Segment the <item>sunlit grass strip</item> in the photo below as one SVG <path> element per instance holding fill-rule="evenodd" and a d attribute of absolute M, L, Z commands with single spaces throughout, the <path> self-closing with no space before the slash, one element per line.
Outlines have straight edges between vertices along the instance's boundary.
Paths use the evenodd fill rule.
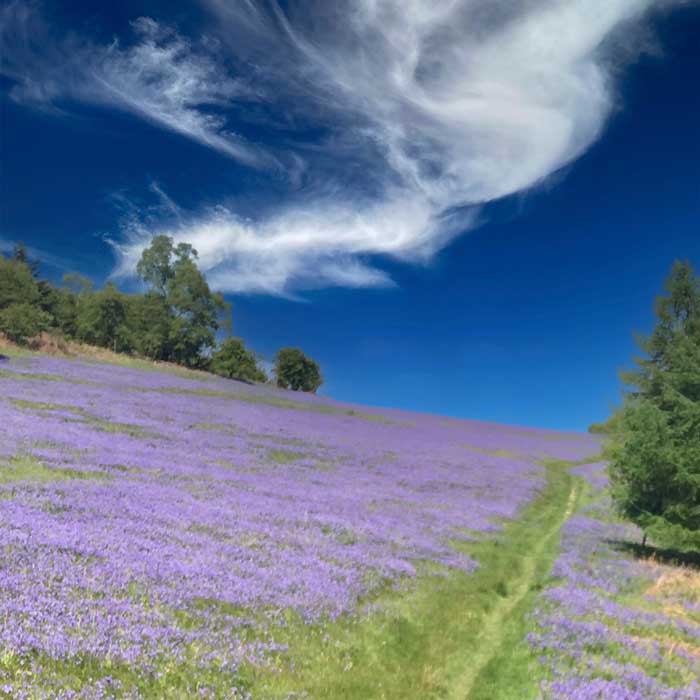
<path fill-rule="evenodd" d="M 72 384 L 94 386 L 99 386 L 99 383 L 91 381 L 65 377 L 55 374 L 37 373 L 17 371 L 11 371 L 0 368 L 0 379 L 8 379 L 41 381 L 64 382 Z"/>
<path fill-rule="evenodd" d="M 110 433 L 123 433 L 137 438 L 158 437 L 153 433 L 147 433 L 141 425 L 107 421 L 79 407 L 68 404 L 61 404 L 32 401 L 23 399 L 9 398 L 10 402 L 21 409 L 30 410 L 39 413 L 66 413 L 75 415 L 77 420 L 82 420 L 99 430 Z"/>
<path fill-rule="evenodd" d="M 86 471 L 71 468 L 49 467 L 30 453 L 13 457 L 8 460 L 0 460 L 0 483 L 4 484 L 25 482 L 36 483 L 44 483 L 58 480 L 75 479 L 109 479 L 110 475 L 102 472 Z"/>
<path fill-rule="evenodd" d="M 275 639 L 289 645 L 289 650 L 274 671 L 252 669 L 250 679 L 253 696 L 271 700 L 292 693 L 307 693 L 310 698 L 358 700 L 380 698 L 401 700 L 450 697 L 475 699 L 524 700 L 537 697 L 538 679 L 533 670 L 535 656 L 524 640 L 528 624 L 526 617 L 539 590 L 547 583 L 550 566 L 557 553 L 557 533 L 565 515 L 576 478 L 570 475 L 563 463 L 548 467 L 547 487 L 516 521 L 506 523 L 501 533 L 478 542 L 462 542 L 455 545 L 479 562 L 479 568 L 471 573 L 437 571 L 397 589 L 389 587 L 379 596 L 368 603 L 367 613 L 359 619 L 344 617 L 336 621 L 310 627 L 292 616 L 286 626 L 274 632 Z M 506 616 L 494 618 L 492 613 L 523 586 L 526 591 Z M 469 672 L 480 659 L 480 671 L 473 678 Z M 492 633 L 497 636 L 495 648 L 488 639 Z M 493 656 L 482 657 L 486 648 Z M 484 628 L 490 619 L 492 628 Z"/>
<path fill-rule="evenodd" d="M 477 543 L 454 543 L 463 551 L 478 560 L 480 567 L 472 573 L 448 572 L 444 567 L 425 564 L 422 576 L 397 588 L 388 583 L 367 601 L 364 614 L 310 624 L 291 609 L 270 614 L 264 610 L 252 611 L 211 600 L 193 601 L 191 612 L 178 614 L 184 629 L 216 624 L 218 615 L 233 616 L 239 620 L 236 642 L 250 649 L 274 637 L 274 649 L 268 649 L 264 663 L 243 661 L 233 674 L 218 667 L 216 649 L 200 645 L 182 649 L 178 659 L 153 658 L 151 673 L 144 676 L 122 663 L 111 663 L 86 655 L 63 662 L 37 655 L 31 659 L 12 655 L 0 658 L 0 672 L 16 685 L 23 674 L 40 675 L 44 685 L 52 682 L 61 687 L 80 689 L 89 677 L 93 686 L 116 691 L 118 697 L 130 697 L 128 688 L 138 688 L 138 698 L 193 697 L 202 688 L 211 688 L 212 697 L 229 697 L 218 693 L 228 684 L 261 699 L 301 696 L 322 699 L 364 700 L 374 697 L 401 700 L 448 696 L 464 687 L 459 681 L 484 650 L 484 624 L 509 597 L 523 575 L 529 595 L 518 602 L 497 632 L 500 638 L 496 653 L 470 682 L 470 698 L 529 699 L 536 684 L 531 669 L 533 655 L 522 643 L 523 618 L 531 597 L 542 585 L 555 552 L 554 537 L 569 502 L 573 480 L 564 469 L 549 467 L 546 488 L 532 504 L 524 509 L 519 520 L 508 522 L 497 536 Z M 530 561 L 532 551 L 538 551 L 536 561 Z M 548 546 L 537 549 L 544 537 Z M 212 659 L 202 666 L 201 658 Z"/>
<path fill-rule="evenodd" d="M 395 425 L 412 426 L 411 422 L 394 421 L 381 414 L 369 413 L 323 403 L 308 401 L 303 402 L 272 395 L 254 394 L 243 392 L 238 393 L 228 392 L 212 389 L 199 388 L 195 389 L 185 388 L 149 388 L 133 387 L 140 391 L 156 392 L 166 394 L 176 394 L 218 398 L 255 404 L 261 404 L 278 408 L 298 410 L 329 415 L 348 416 L 389 425 Z"/>

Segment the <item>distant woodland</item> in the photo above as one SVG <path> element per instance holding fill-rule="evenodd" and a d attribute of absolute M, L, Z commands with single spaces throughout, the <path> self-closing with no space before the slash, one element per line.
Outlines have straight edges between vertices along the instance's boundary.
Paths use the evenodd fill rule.
<path fill-rule="evenodd" d="M 197 251 L 187 243 L 176 244 L 168 236 L 156 236 L 144 251 L 137 266 L 137 272 L 147 290 L 140 294 L 122 292 L 111 282 L 98 290 L 90 279 L 76 273 L 66 274 L 59 286 L 39 277 L 40 261 L 31 259 L 23 245 L 19 242 L 8 257 L 0 256 L 0 331 L 13 342 L 30 346 L 44 334 L 106 348 L 113 351 L 205 370 L 227 377 L 252 382 L 270 381 L 259 358 L 240 338 L 232 337 L 231 308 L 221 293 L 212 291 L 199 268 Z M 274 380 L 278 386 L 295 390 L 315 392 L 323 382 L 319 365 L 297 348 L 286 347 L 279 350 L 275 357 Z"/>

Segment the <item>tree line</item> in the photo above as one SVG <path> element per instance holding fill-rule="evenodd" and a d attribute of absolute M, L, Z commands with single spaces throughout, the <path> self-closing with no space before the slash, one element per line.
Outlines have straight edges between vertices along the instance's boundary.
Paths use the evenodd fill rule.
<path fill-rule="evenodd" d="M 665 283 L 665 293 L 657 298 L 655 306 L 657 321 L 651 335 L 638 337 L 637 342 L 644 355 L 635 360 L 636 368 L 621 375 L 626 388 L 623 404 L 605 423 L 591 426 L 591 431 L 607 434 L 610 438 L 606 449 L 613 497 L 621 514 L 635 522 L 643 529 L 645 544 L 648 535 L 661 545 L 675 548 L 700 550 L 700 280 L 689 263 L 676 261 Z"/>
<path fill-rule="evenodd" d="M 232 336 L 231 308 L 221 293 L 212 291 L 198 265 L 198 253 L 191 245 L 184 243 L 175 244 L 172 238 L 163 235 L 155 237 L 143 252 L 135 270 L 147 288 L 143 294 L 123 293 L 111 282 L 96 290 L 92 281 L 76 272 L 65 275 L 59 286 L 39 277 L 39 261 L 31 260 L 24 246 L 18 243 L 9 256 L 0 255 L 0 331 L 17 344 L 27 345 L 44 332 L 114 351 L 205 370 L 227 377 L 252 382 L 270 382 L 258 355 L 246 347 L 243 340 Z M 323 381 L 319 365 L 297 348 L 285 347 L 276 354 L 273 372 L 276 384 L 281 387 L 315 393 Z"/>

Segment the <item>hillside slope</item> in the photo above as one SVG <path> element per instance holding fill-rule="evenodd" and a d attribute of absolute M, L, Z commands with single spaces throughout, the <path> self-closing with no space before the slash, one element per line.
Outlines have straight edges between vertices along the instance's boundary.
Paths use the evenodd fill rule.
<path fill-rule="evenodd" d="M 0 365 L 0 535 L 2 546 L 0 696 L 36 698 L 192 698 L 285 697 L 307 692 L 310 697 L 419 697 L 478 692 L 477 676 L 499 652 L 499 642 L 484 643 L 486 629 L 493 635 L 544 580 L 556 552 L 558 530 L 577 497 L 574 478 L 562 467 L 562 461 L 584 461 L 600 449 L 595 438 L 356 406 L 204 376 L 191 377 L 97 363 L 29 355 L 5 359 Z"/>

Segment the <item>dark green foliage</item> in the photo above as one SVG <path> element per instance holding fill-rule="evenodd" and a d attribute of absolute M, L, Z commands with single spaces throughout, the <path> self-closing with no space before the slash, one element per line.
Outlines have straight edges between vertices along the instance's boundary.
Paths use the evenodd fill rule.
<path fill-rule="evenodd" d="M 51 321 L 51 317 L 37 306 L 26 302 L 21 303 L 13 303 L 0 310 L 0 330 L 12 341 L 23 344 L 43 331 L 47 330 Z"/>
<path fill-rule="evenodd" d="M 220 294 L 212 292 L 197 265 L 197 252 L 190 244 L 180 243 L 175 247 L 172 238 L 165 236 L 156 236 L 149 247 L 145 249 L 137 266 L 137 272 L 150 287 L 152 298 L 160 298 L 160 308 L 165 314 L 156 334 L 146 344 L 149 356 L 159 355 L 161 359 L 169 360 L 192 367 L 202 366 L 205 358 L 215 346 L 217 331 L 226 324 L 220 319 L 231 310 Z M 146 314 L 157 309 L 157 303 L 152 300 L 141 309 Z"/>
<path fill-rule="evenodd" d="M 17 303 L 39 304 L 40 296 L 38 286 L 31 271 L 27 265 L 15 259 L 6 259 L 0 256 L 0 310 Z"/>
<path fill-rule="evenodd" d="M 162 235 L 153 238 L 149 247 L 144 250 L 136 268 L 138 275 L 161 296 L 166 296 L 169 282 L 173 274 L 171 259 L 174 251 L 172 238 Z"/>
<path fill-rule="evenodd" d="M 63 276 L 63 286 L 77 297 L 79 298 L 89 296 L 92 292 L 94 288 L 94 284 L 92 281 L 78 273 L 68 273 Z"/>
<path fill-rule="evenodd" d="M 120 352 L 134 354 L 154 360 L 173 362 L 190 367 L 206 368 L 222 376 L 253 382 L 264 382 L 268 380 L 254 353 L 246 348 L 242 340 L 230 337 L 217 344 L 217 334 L 231 332 L 230 306 L 219 292 L 212 292 L 197 264 L 197 251 L 187 243 L 175 244 L 169 236 L 156 236 L 144 251 L 136 270 L 149 288 L 145 294 L 124 294 L 111 283 L 95 292 L 92 281 L 76 273 L 64 275 L 62 287 L 38 278 L 38 261 L 30 261 L 25 247 L 18 243 L 9 259 L 0 255 L 0 330 L 17 343 L 25 344 L 43 331 Z M 315 391 L 323 383 L 318 365 L 297 349 L 285 348 L 277 355 L 277 385 L 305 391 Z"/>
<path fill-rule="evenodd" d="M 285 347 L 279 350 L 276 357 L 276 364 L 274 370 L 279 387 L 315 393 L 323 382 L 319 366 L 315 361 L 308 357 L 298 348 Z"/>
<path fill-rule="evenodd" d="M 222 342 L 212 356 L 209 368 L 214 373 L 224 377 L 252 382 L 264 382 L 268 380 L 264 371 L 259 367 L 257 359 L 254 353 L 246 348 L 241 339 L 231 337 Z"/>
<path fill-rule="evenodd" d="M 130 329 L 134 352 L 145 357 L 156 360 L 168 360 L 170 353 L 170 342 L 172 331 L 173 321 L 169 306 L 164 298 L 157 293 L 149 292 L 144 295 L 135 295 L 131 297 L 128 309 L 128 325 Z"/>
<path fill-rule="evenodd" d="M 30 260 L 27 249 L 21 241 L 19 241 L 13 246 L 13 250 L 11 258 L 17 262 L 26 266 L 35 279 L 38 275 L 39 260 Z"/>
<path fill-rule="evenodd" d="M 63 287 L 53 289 L 56 293 L 53 307 L 50 311 L 54 318 L 55 326 L 62 334 L 69 338 L 78 338 L 79 317 L 85 312 L 94 289 L 92 281 L 77 273 L 69 273 L 63 276 Z"/>
<path fill-rule="evenodd" d="M 622 376 L 631 389 L 618 418 L 621 428 L 611 450 L 610 471 L 614 497 L 620 511 L 664 544 L 700 548 L 700 281 L 689 264 L 676 262 L 666 283 L 666 294 L 656 301 L 658 322 L 651 335 L 637 340 L 647 356 L 637 360 L 637 369 Z"/>
<path fill-rule="evenodd" d="M 26 249 L 19 243 L 9 259 L 0 256 L 0 306 L 8 336 L 24 343 L 37 331 L 46 330 L 74 339 L 120 352 L 135 353 L 154 359 L 174 362 L 192 367 L 204 367 L 216 345 L 216 335 L 219 330 L 230 328 L 229 314 L 230 308 L 221 294 L 212 292 L 197 265 L 197 252 L 188 244 L 182 243 L 175 246 L 171 238 L 159 235 L 143 253 L 136 269 L 151 289 L 144 295 L 121 294 L 112 283 L 95 292 L 91 281 L 75 273 L 64 276 L 63 287 L 57 287 L 44 280 L 37 280 L 38 262 L 29 260 Z M 18 309 L 12 307 L 19 303 L 37 310 L 21 318 Z"/>
<path fill-rule="evenodd" d="M 592 434 L 609 435 L 614 435 L 621 430 L 621 419 L 622 415 L 619 410 L 615 410 L 611 416 L 605 421 L 601 423 L 594 423 L 589 426 L 588 432 Z"/>
<path fill-rule="evenodd" d="M 53 319 L 52 326 L 62 333 L 65 337 L 74 338 L 77 336 L 77 330 L 79 303 L 79 298 L 69 290 L 61 288 L 54 289 L 53 303 L 50 308 L 46 309 Z"/>
<path fill-rule="evenodd" d="M 10 339 L 19 343 L 24 343 L 48 328 L 51 318 L 40 306 L 42 298 L 39 287 L 29 266 L 18 257 L 27 257 L 24 248 L 17 246 L 15 250 L 14 257 L 10 259 L 0 258 L 0 330 Z"/>
<path fill-rule="evenodd" d="M 125 296 L 119 292 L 113 284 L 108 284 L 105 289 L 95 292 L 86 298 L 78 316 L 77 331 L 77 338 L 87 343 L 109 348 L 115 351 L 130 351 L 129 331 L 126 325 L 127 303 Z"/>

